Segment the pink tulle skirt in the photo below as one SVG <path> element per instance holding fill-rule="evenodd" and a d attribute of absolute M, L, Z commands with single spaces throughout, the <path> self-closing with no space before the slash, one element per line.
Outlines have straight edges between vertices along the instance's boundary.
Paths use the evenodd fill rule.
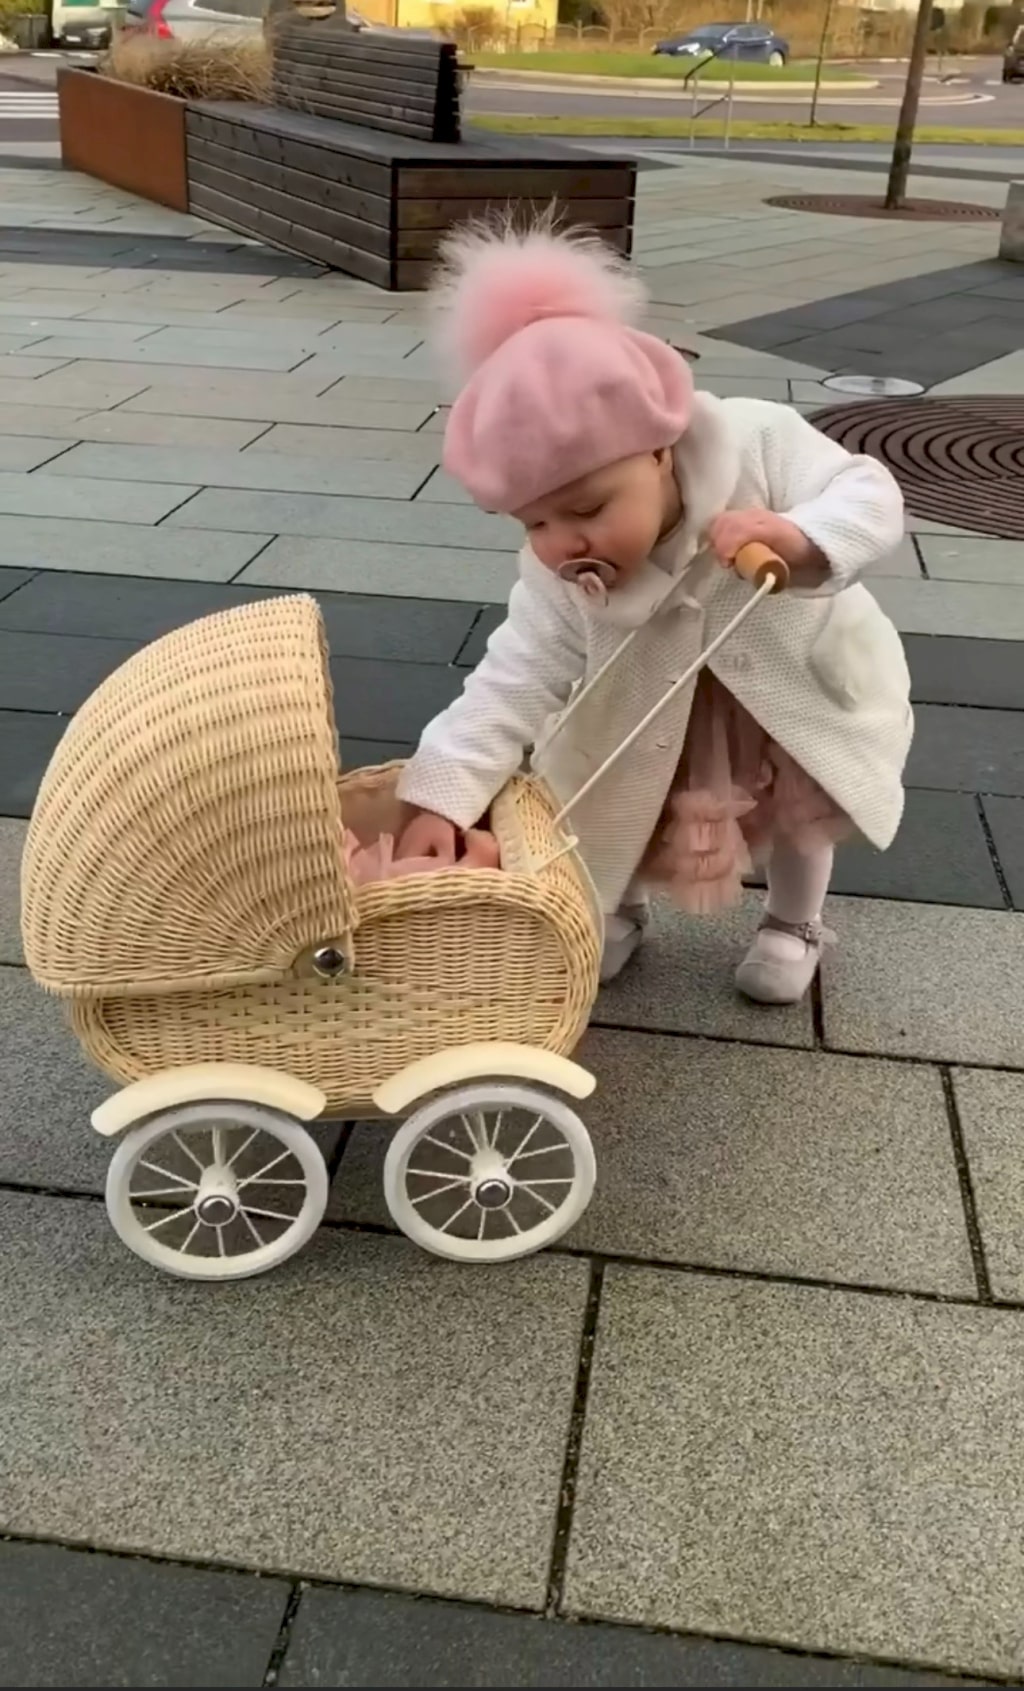
<path fill-rule="evenodd" d="M 769 856 L 773 842 L 782 838 L 807 851 L 838 841 L 854 831 L 849 818 L 795 760 L 778 745 L 707 668 L 699 675 L 683 753 L 663 813 L 641 866 L 641 878 L 664 889 L 683 910 L 700 915 L 735 905 L 741 899 L 743 877 Z"/>

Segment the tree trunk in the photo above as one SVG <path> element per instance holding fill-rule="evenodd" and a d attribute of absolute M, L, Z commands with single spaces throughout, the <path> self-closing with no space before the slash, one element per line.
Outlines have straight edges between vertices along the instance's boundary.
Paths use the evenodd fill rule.
<path fill-rule="evenodd" d="M 813 128 L 817 120 L 817 113 L 824 62 L 827 50 L 834 0 L 826 0 L 817 60 L 809 118 L 809 126 Z"/>
<path fill-rule="evenodd" d="M 931 20 L 932 0 L 919 0 L 919 4 L 905 86 L 897 127 L 884 209 L 895 210 L 902 206 L 906 193 L 914 132 L 925 65 Z"/>

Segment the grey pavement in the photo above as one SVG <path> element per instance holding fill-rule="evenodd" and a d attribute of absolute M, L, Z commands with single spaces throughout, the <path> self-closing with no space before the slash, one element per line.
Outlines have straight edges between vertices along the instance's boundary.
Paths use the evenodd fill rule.
<path fill-rule="evenodd" d="M 1020 1597 L 1024 1575 L 1024 962 L 1024 542 L 910 517 L 908 539 L 872 583 L 904 634 L 919 720 L 904 825 L 893 851 L 842 850 L 828 914 L 840 940 L 809 1003 L 763 1011 L 736 999 L 730 978 L 758 905 L 700 924 L 661 908 L 637 963 L 599 998 L 584 1052 L 600 1081 L 586 1112 L 600 1171 L 592 1207 L 556 1249 L 521 1264 L 475 1271 L 424 1257 L 395 1233 L 380 1197 L 386 1126 L 318 1127 L 333 1182 L 326 1222 L 305 1252 L 266 1278 L 215 1288 L 160 1277 L 117 1243 L 101 1202 L 110 1149 L 89 1132 L 88 1113 L 109 1090 L 23 967 L 18 918 L 19 855 L 38 782 L 66 722 L 100 680 L 148 640 L 207 612 L 297 587 L 316 593 L 326 621 L 343 762 L 349 766 L 403 754 L 480 657 L 514 577 L 512 526 L 474 510 L 438 470 L 445 390 L 423 347 L 422 299 L 377 292 L 72 175 L 23 167 L 0 176 L 0 1417 L 0 1685 L 923 1685 L 1024 1682 Z M 667 154 L 641 178 L 637 254 L 653 292 L 656 330 L 696 354 L 699 384 L 818 410 L 839 398 L 820 382 L 852 360 L 832 330 L 892 315 L 892 288 L 942 304 L 959 323 L 956 369 L 932 361 L 941 392 L 1024 395 L 1020 350 L 978 335 L 964 298 L 1015 299 L 1016 270 L 996 264 L 994 226 L 882 226 L 765 207 L 769 194 L 848 188 L 843 172 Z M 919 190 L 995 203 L 999 185 L 928 178 Z M 734 330 L 772 318 L 788 338 Z"/>

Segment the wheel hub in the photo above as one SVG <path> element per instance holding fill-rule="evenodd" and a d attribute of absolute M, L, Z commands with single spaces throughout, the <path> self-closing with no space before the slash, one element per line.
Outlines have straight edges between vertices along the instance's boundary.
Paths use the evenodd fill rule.
<path fill-rule="evenodd" d="M 479 1182 L 474 1191 L 474 1199 L 478 1206 L 486 1210 L 496 1210 L 506 1207 L 511 1200 L 513 1187 L 507 1180 L 493 1176 Z"/>
<path fill-rule="evenodd" d="M 198 1198 L 195 1204 L 194 1209 L 198 1220 L 206 1225 L 213 1227 L 225 1226 L 235 1219 L 238 1213 L 238 1206 L 233 1199 L 223 1194 L 214 1193 Z"/>

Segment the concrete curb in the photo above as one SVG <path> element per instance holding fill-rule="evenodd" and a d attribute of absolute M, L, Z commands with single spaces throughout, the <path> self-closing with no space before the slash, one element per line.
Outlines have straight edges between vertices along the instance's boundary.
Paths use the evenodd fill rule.
<path fill-rule="evenodd" d="M 472 79 L 497 79 L 526 86 L 539 85 L 554 89 L 588 87 L 620 88 L 677 96 L 681 89 L 685 92 L 692 86 L 692 81 L 684 86 L 682 79 L 675 85 L 667 78 L 636 78 L 503 69 L 495 66 L 479 67 L 473 66 Z M 759 97 L 772 98 L 777 90 L 783 99 L 799 92 L 812 93 L 813 83 L 806 81 L 795 81 L 764 83 L 756 79 L 735 78 L 735 90 L 756 92 Z M 821 81 L 821 92 L 862 92 L 880 87 L 878 80 Z M 704 90 L 721 88 L 724 92 L 728 85 L 727 79 L 698 80 L 698 87 Z"/>

